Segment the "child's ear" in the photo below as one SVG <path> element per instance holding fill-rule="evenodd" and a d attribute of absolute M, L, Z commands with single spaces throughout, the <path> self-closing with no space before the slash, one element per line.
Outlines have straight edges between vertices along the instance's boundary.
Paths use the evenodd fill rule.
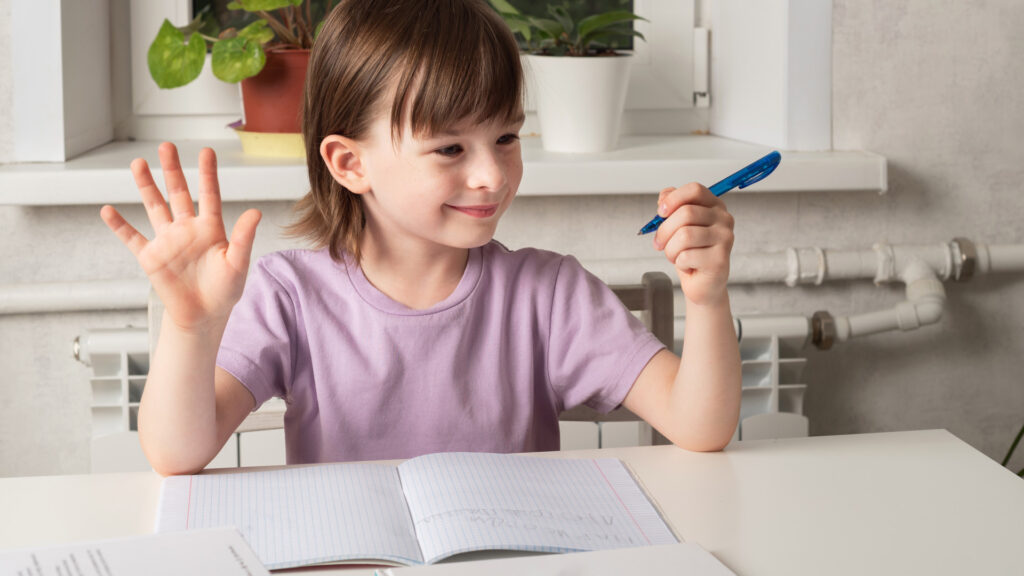
<path fill-rule="evenodd" d="M 363 150 L 355 140 L 339 135 L 329 135 L 321 141 L 320 154 L 334 179 L 350 191 L 356 194 L 362 194 L 370 190 L 369 180 L 366 173 L 366 167 L 361 158 Z"/>

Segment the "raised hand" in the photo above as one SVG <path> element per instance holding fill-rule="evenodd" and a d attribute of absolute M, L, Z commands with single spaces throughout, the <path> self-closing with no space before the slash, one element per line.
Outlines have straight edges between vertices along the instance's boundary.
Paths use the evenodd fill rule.
<path fill-rule="evenodd" d="M 135 256 L 163 303 L 169 320 L 184 331 L 204 331 L 224 323 L 243 290 L 256 229 L 261 216 L 259 210 L 251 209 L 243 213 L 236 222 L 229 242 L 226 237 L 222 214 L 215 152 L 209 148 L 201 149 L 199 156 L 199 215 L 194 214 L 193 204 L 175 146 L 165 142 L 158 149 L 168 195 L 168 203 L 155 184 L 146 160 L 139 158 L 132 162 L 131 169 L 155 236 L 149 241 L 121 216 L 113 206 L 106 205 L 101 210 L 101 218 Z"/>
<path fill-rule="evenodd" d="M 660 192 L 658 214 L 667 218 L 658 229 L 653 240 L 655 249 L 663 252 L 669 261 L 673 263 L 678 273 L 682 290 L 688 301 L 698 305 L 716 304 L 727 297 L 726 287 L 729 271 L 729 260 L 734 238 L 733 232 L 734 220 L 722 201 L 701 184 L 691 183 L 679 188 L 665 188 Z"/>

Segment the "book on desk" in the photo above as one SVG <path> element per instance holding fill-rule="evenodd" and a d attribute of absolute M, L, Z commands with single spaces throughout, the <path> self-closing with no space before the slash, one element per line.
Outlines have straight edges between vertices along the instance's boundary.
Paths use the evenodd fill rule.
<path fill-rule="evenodd" d="M 621 459 L 568 459 L 480 453 L 441 453 L 414 458 L 401 464 L 342 463 L 236 473 L 169 477 L 163 480 L 156 524 L 157 532 L 230 525 L 237 527 L 264 565 L 271 569 L 321 564 L 350 563 L 400 566 L 430 564 L 456 555 L 491 550 L 558 553 L 668 544 L 679 541 Z"/>

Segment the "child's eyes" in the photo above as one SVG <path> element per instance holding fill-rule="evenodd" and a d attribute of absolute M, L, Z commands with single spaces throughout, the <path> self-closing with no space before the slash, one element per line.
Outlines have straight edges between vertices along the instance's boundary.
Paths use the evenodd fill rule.
<path fill-rule="evenodd" d="M 499 138 L 498 143 L 501 144 L 511 144 L 518 140 L 519 140 L 519 135 L 515 133 L 506 134 Z"/>
<path fill-rule="evenodd" d="M 456 144 L 454 145 L 448 146 L 435 150 L 435 153 L 447 157 L 454 157 L 459 155 L 463 150 L 463 146 Z M 514 133 L 510 133 L 501 136 L 497 142 L 500 145 L 509 145 L 515 143 L 515 141 L 519 140 L 519 135 Z"/>
<path fill-rule="evenodd" d="M 462 150 L 461 145 L 454 145 L 441 148 L 435 151 L 438 154 L 443 156 L 452 157 L 457 156 Z"/>

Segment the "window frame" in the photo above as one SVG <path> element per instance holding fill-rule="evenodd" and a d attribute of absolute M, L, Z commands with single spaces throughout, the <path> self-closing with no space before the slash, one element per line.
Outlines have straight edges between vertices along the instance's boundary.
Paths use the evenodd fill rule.
<path fill-rule="evenodd" d="M 170 90 L 160 90 L 149 76 L 146 59 L 149 44 L 165 18 L 179 26 L 191 18 L 191 0 L 130 0 L 131 30 L 132 113 L 135 118 L 133 137 L 155 137 L 176 123 L 179 130 L 198 130 L 203 134 L 209 134 L 212 128 L 223 129 L 226 120 L 241 118 L 240 91 L 239 86 L 218 81 L 212 74 L 208 56 L 200 77 L 186 86 Z M 696 24 L 696 0 L 634 0 L 634 12 L 648 20 L 636 22 L 636 29 L 645 35 L 647 41 L 636 40 L 632 53 L 635 57 L 630 73 L 630 87 L 627 93 L 626 110 L 676 110 L 692 108 L 693 64 L 693 37 Z"/>

